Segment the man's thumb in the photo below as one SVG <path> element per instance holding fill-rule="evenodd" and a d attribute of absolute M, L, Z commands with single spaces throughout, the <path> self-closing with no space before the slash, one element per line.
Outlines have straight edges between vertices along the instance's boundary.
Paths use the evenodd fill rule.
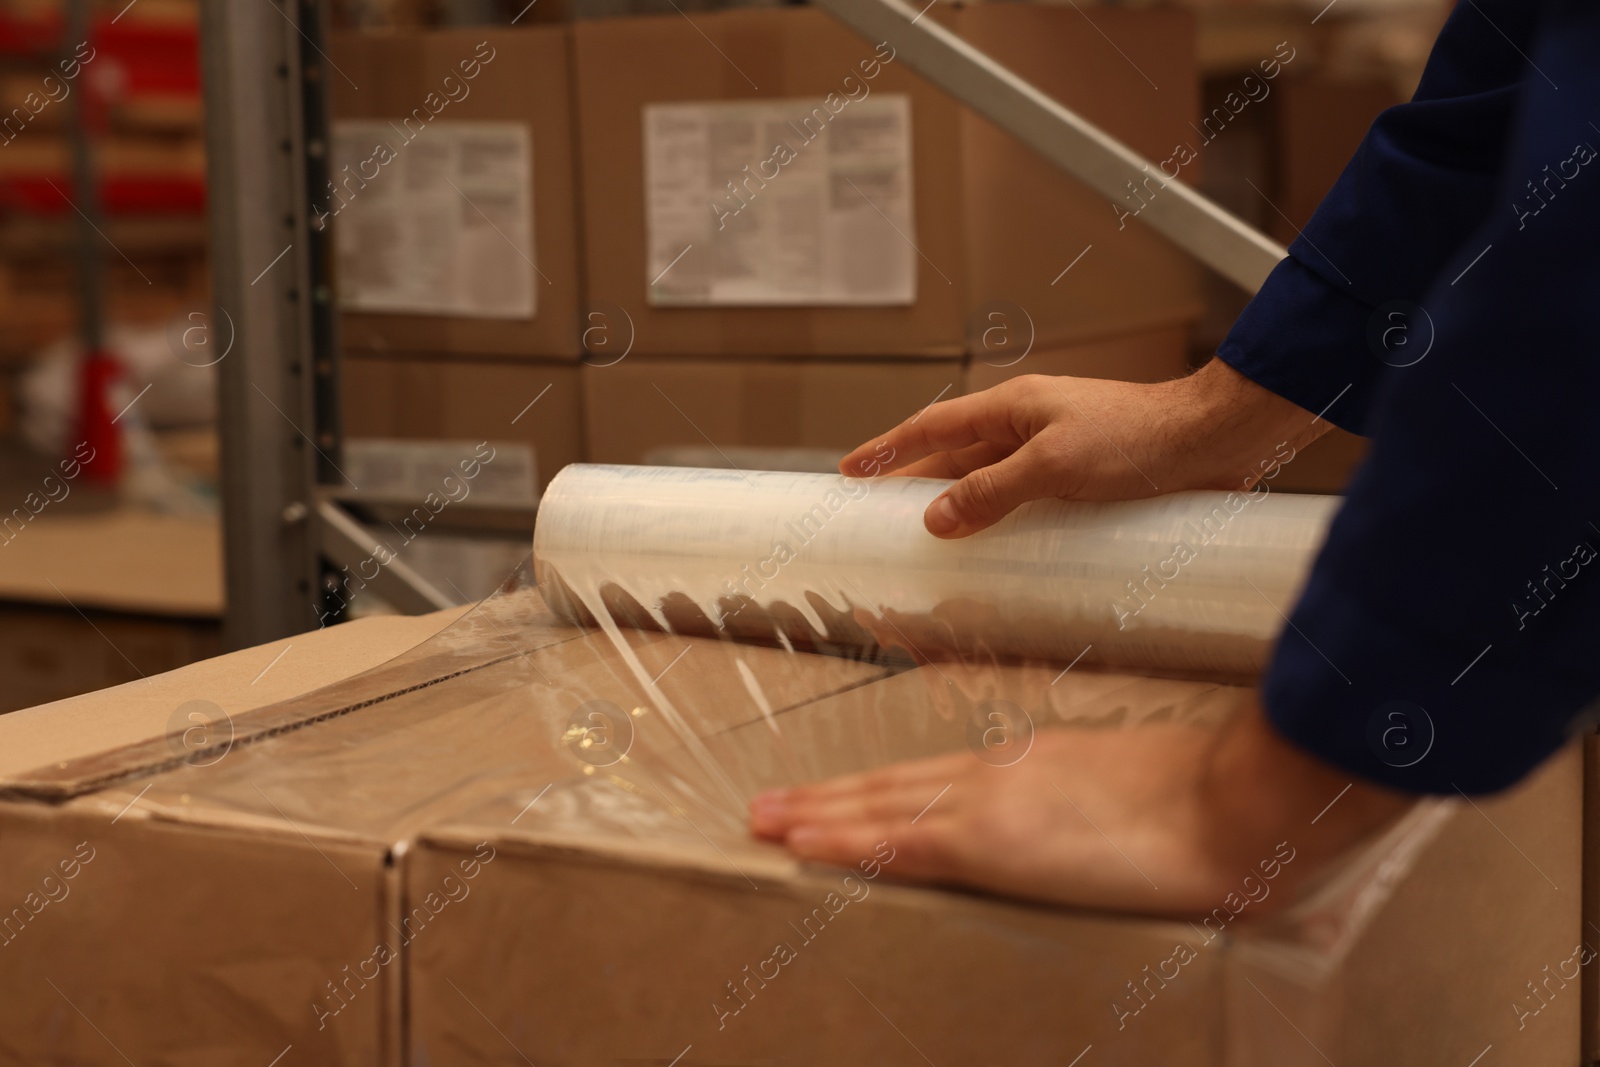
<path fill-rule="evenodd" d="M 925 525 L 929 532 L 941 538 L 964 537 L 993 525 L 1018 507 L 1041 494 L 1029 490 L 1026 475 L 1028 461 L 1020 450 L 992 465 L 977 469 L 959 480 L 930 504 L 925 513 Z"/>

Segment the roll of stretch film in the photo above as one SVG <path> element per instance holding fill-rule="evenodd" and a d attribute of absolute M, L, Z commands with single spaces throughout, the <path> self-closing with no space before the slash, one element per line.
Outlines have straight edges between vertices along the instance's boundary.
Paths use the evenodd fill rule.
<path fill-rule="evenodd" d="M 573 465 L 552 481 L 541 503 L 533 550 L 539 584 L 550 607 L 571 620 L 592 622 L 603 613 L 629 625 L 806 647 L 898 645 L 923 658 L 986 656 L 1071 662 L 1081 655 L 1099 663 L 1144 669 L 1249 674 L 1259 671 L 1311 564 L 1338 499 L 1270 493 L 1265 485 L 1241 492 L 1190 491 L 1147 500 L 1107 503 L 1035 501 L 989 529 L 958 541 L 934 538 L 923 528 L 923 510 L 950 483 L 944 480 L 681 468 Z"/>

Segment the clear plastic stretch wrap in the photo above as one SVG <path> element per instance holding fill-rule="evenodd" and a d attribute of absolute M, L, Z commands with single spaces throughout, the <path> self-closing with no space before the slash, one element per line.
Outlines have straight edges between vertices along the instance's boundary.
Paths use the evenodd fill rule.
<path fill-rule="evenodd" d="M 294 1048 L 316 1064 L 399 1062 L 361 1042 L 388 1033 L 421 1063 L 922 1063 L 1149 1063 L 1228 1067 L 1467 1063 L 1491 1036 L 1445 1023 L 1493 1014 L 1534 1063 L 1578 1025 L 1574 998 L 1519 1033 L 1499 981 L 1462 982 L 1461 975 L 1538 974 L 1577 908 L 1497 908 L 1533 881 L 1527 868 L 1480 858 L 1514 838 L 1563 886 L 1582 864 L 1551 815 L 1582 795 L 1574 760 L 1538 792 L 1454 821 L 1455 800 L 1428 800 L 1329 868 L 1292 907 L 1263 912 L 1273 875 L 1244 879 L 1191 922 L 1139 919 L 895 885 L 897 866 L 876 876 L 800 863 L 748 832 L 748 802 L 762 790 L 966 754 L 1000 775 L 1036 772 L 1036 735 L 1156 728 L 1216 730 L 1255 700 L 1248 686 L 1072 665 L 1087 641 L 1113 643 L 1163 610 L 1180 650 L 1197 627 L 1240 657 L 1274 625 L 1237 604 L 1271 595 L 1286 610 L 1330 502 L 1280 497 L 1252 499 L 1127 625 L 1104 602 L 1124 579 L 1105 560 L 1141 567 L 1226 493 L 1126 505 L 1041 505 L 976 539 L 942 544 L 921 531 L 920 512 L 940 483 L 711 472 L 569 468 L 550 489 L 540 521 L 541 587 L 527 566 L 425 643 L 332 686 L 260 706 L 211 704 L 217 673 L 159 676 L 101 703 L 104 719 L 49 759 L 0 774 L 0 900 L 18 901 L 85 835 L 102 854 L 79 885 L 120 905 L 46 914 L 5 945 L 0 994 L 21 1025 L 0 1029 L 0 1063 L 102 1062 L 90 1026 L 62 1045 L 60 993 L 37 978 L 80 956 L 103 1023 L 138 1062 L 193 1063 L 192 1048 Z M 995 649 L 1026 638 L 1061 652 L 1014 663 L 932 649 L 924 665 L 835 641 L 858 609 L 869 618 L 852 639 L 885 627 Z M 366 654 L 385 631 L 373 620 L 239 654 L 242 701 L 264 669 Z M 744 608 L 721 585 L 790 537 L 785 525 L 832 491 L 844 502 Z M 168 728 L 109 748 L 96 736 L 134 708 Z M 655 632 L 668 622 L 739 610 L 714 637 Z M 1419 1027 L 1432 1002 L 1474 996 L 1438 1027 Z M 578 627 L 541 601 L 582 616 L 584 598 L 598 607 L 600 628 Z M 1087 819 L 1064 780 L 1052 812 Z M 821 626 L 826 650 L 779 647 Z M 768 620 L 765 643 L 734 636 L 759 616 Z M 781 943 L 800 962 L 759 971 Z M 617 626 L 606 603 L 649 626 Z M 113 945 L 110 964 L 84 945 Z M 1045 610 L 1056 595 L 1079 610 Z"/>
<path fill-rule="evenodd" d="M 857 479 L 834 475 L 676 468 L 573 465 L 553 480 L 541 502 L 534 547 L 539 586 L 558 615 L 592 624 L 603 612 L 631 626 L 817 648 L 830 645 L 901 646 L 922 659 L 985 657 L 1073 662 L 1077 659 L 1147 669 L 1250 675 L 1260 670 L 1331 520 L 1338 498 L 1273 494 L 1263 485 L 1236 492 L 1183 492 L 1149 500 L 1108 503 L 1038 501 L 1025 505 L 989 530 L 955 541 L 935 539 L 923 527 L 923 511 L 950 482 L 900 477 Z"/>

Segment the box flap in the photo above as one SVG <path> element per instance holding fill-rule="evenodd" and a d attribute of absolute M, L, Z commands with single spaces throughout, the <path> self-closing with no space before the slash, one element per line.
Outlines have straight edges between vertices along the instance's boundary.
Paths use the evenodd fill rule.
<path fill-rule="evenodd" d="M 304 694 L 383 664 L 438 632 L 466 611 L 463 607 L 420 617 L 375 617 L 234 652 L 137 681 L 0 716 L 0 790 L 31 777 L 31 771 L 163 737 L 194 724 L 175 712 L 189 701 L 206 701 L 228 715 L 236 716 Z"/>

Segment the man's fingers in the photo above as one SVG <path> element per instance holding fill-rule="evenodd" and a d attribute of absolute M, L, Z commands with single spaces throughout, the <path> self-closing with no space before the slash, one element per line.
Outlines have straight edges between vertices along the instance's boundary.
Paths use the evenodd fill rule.
<path fill-rule="evenodd" d="M 858 793 L 896 790 L 907 787 L 917 787 L 937 779 L 941 785 L 969 769 L 973 756 L 965 751 L 883 767 L 865 772 L 798 786 L 783 792 L 783 796 L 791 801 L 809 801 Z"/>
<path fill-rule="evenodd" d="M 1034 499 L 1054 495 L 1039 477 L 1038 464 L 1026 446 L 1000 461 L 967 474 L 932 502 L 925 511 L 925 525 L 929 532 L 940 538 L 961 538 L 991 526 L 1022 504 Z"/>
<path fill-rule="evenodd" d="M 875 862 L 878 873 L 900 879 L 944 880 L 952 875 L 943 837 L 938 828 L 929 829 L 896 821 L 864 824 L 801 826 L 790 832 L 784 842 L 791 853 L 809 861 L 852 867 L 865 862 Z"/>
<path fill-rule="evenodd" d="M 901 476 L 947 479 L 959 479 L 977 469 L 997 462 L 1013 452 L 1014 448 L 1008 445 L 991 442 L 981 442 L 956 451 L 939 453 L 914 462 L 896 471 Z"/>
<path fill-rule="evenodd" d="M 970 768 L 972 756 L 966 752 L 877 769 L 870 772 L 760 794 L 750 804 L 750 825 L 756 835 L 780 841 L 791 828 L 803 824 L 878 821 L 899 817 L 910 823 L 934 806 Z"/>
<path fill-rule="evenodd" d="M 986 441 L 1018 447 L 1023 441 L 1009 419 L 1009 408 L 994 395 L 997 390 L 992 390 L 935 403 L 882 436 L 862 445 L 841 460 L 840 471 L 848 476 L 869 477 L 898 470 L 930 455 L 961 449 Z"/>
<path fill-rule="evenodd" d="M 834 826 L 892 822 L 908 824 L 922 812 L 937 793 L 931 790 L 902 788 L 894 791 L 857 793 L 797 802 L 774 807 L 757 804 L 751 806 L 751 829 L 759 836 L 771 839 L 781 839 L 793 828 L 804 826 Z"/>

